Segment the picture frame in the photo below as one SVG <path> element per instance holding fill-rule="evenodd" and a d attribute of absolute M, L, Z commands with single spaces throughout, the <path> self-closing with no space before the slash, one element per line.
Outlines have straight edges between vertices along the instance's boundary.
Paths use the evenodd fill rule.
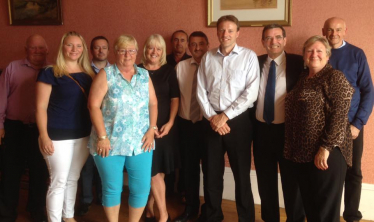
<path fill-rule="evenodd" d="M 241 27 L 251 27 L 264 26 L 270 24 L 275 23 L 279 24 L 283 26 L 291 26 L 291 18 L 292 0 L 208 0 L 208 27 L 216 27 L 217 21 L 221 16 L 226 15 L 233 15 L 237 17 Z"/>
<path fill-rule="evenodd" d="M 63 25 L 62 16 L 61 0 L 8 0 L 9 14 L 10 21 L 10 25 L 18 26 L 41 25 Z"/>

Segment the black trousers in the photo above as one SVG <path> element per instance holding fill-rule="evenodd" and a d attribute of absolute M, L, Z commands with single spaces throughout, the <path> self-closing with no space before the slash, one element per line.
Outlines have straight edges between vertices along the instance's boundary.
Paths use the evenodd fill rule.
<path fill-rule="evenodd" d="M 224 155 L 227 152 L 235 181 L 235 196 L 239 222 L 253 222 L 255 218 L 254 203 L 250 179 L 251 157 L 252 127 L 249 111 L 247 111 L 227 122 L 231 129 L 230 133 L 221 137 L 217 132 L 213 131 L 208 120 L 204 119 L 203 122 L 206 134 L 205 139 L 205 147 L 203 155 L 204 190 L 205 206 L 205 212 L 201 213 L 206 217 L 204 221 L 213 222 L 222 221 L 224 217 L 221 208 L 223 188 L 223 179 L 225 163 L 224 162 Z"/>
<path fill-rule="evenodd" d="M 260 122 L 256 120 L 254 131 L 253 148 L 253 152 L 257 178 L 258 182 L 258 187 L 261 200 L 261 215 L 263 220 L 267 222 L 280 222 L 279 204 L 278 183 L 278 163 L 280 171 L 282 187 L 287 218 L 287 222 L 298 222 L 305 221 L 305 215 L 300 192 L 295 173 L 294 163 L 285 159 L 283 156 L 284 144 L 284 135 L 285 131 L 284 124 L 268 124 Z"/>
<path fill-rule="evenodd" d="M 83 204 L 90 204 L 92 203 L 94 199 L 93 190 L 93 185 L 95 185 L 95 191 L 98 203 L 101 203 L 102 197 L 102 191 L 101 180 L 92 155 L 89 155 L 85 164 L 83 168 L 82 169 L 80 178 L 81 186 L 81 197 L 80 202 Z"/>
<path fill-rule="evenodd" d="M 17 209 L 19 197 L 19 193 L 21 177 L 27 165 L 29 169 L 29 190 L 27 208 L 31 212 L 43 211 L 45 207 L 48 173 L 46 164 L 39 150 L 38 141 L 38 131 L 35 124 L 31 125 L 24 124 L 19 121 L 10 120 L 6 119 L 4 125 L 5 132 L 4 145 L 1 154 L 3 156 L 1 181 L 0 186 L 0 221 L 5 222 L 15 221 L 17 216 Z"/>
<path fill-rule="evenodd" d="M 182 180 L 184 184 L 186 195 L 185 194 L 186 202 L 186 209 L 190 211 L 190 213 L 197 214 L 199 211 L 200 201 L 199 197 L 200 177 L 200 163 L 204 137 L 203 122 L 201 121 L 194 123 L 191 121 L 178 117 L 179 128 L 180 136 L 179 135 L 180 141 L 180 151 L 182 166 L 181 170 L 184 172 L 179 175 L 183 176 Z"/>
<path fill-rule="evenodd" d="M 345 209 L 343 215 L 344 219 L 349 222 L 350 221 L 359 221 L 362 217 L 362 213 L 358 210 L 360 202 L 361 194 L 362 180 L 361 161 L 363 153 L 363 128 L 359 134 L 357 138 L 353 142 L 353 151 L 352 168 L 348 168 L 345 180 L 345 193 L 344 197 Z"/>
<path fill-rule="evenodd" d="M 347 169 L 347 164 L 339 148 L 336 148 L 330 152 L 328 160 L 328 170 L 321 170 L 317 169 L 313 162 L 305 163 L 296 163 L 296 171 L 307 219 L 308 222 L 340 222 L 340 208 L 344 181 Z"/>

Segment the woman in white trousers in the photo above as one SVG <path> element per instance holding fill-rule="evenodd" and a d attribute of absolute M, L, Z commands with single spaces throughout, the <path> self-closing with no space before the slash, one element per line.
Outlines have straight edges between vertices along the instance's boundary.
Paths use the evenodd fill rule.
<path fill-rule="evenodd" d="M 37 80 L 36 91 L 36 100 L 37 108 L 36 113 L 37 123 L 40 135 L 39 140 L 40 149 L 44 157 L 47 164 L 50 176 L 50 185 L 47 194 L 46 200 L 48 219 L 49 222 L 61 222 L 61 220 L 68 222 L 75 222 L 74 215 L 74 208 L 77 189 L 77 182 L 79 178 L 81 170 L 89 154 L 87 147 L 88 140 L 91 129 L 91 123 L 87 106 L 87 98 L 94 74 L 89 62 L 86 44 L 82 36 L 75 32 L 68 32 L 62 38 L 57 57 L 56 65 L 51 66 L 46 68 L 40 72 Z"/>

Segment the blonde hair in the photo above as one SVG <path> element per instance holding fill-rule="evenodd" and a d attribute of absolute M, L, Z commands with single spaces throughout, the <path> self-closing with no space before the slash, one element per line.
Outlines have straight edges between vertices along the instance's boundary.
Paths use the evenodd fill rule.
<path fill-rule="evenodd" d="M 53 66 L 54 76 L 58 78 L 63 76 L 65 75 L 69 75 L 69 73 L 67 70 L 65 59 L 63 52 L 63 48 L 65 39 L 70 36 L 75 36 L 79 37 L 82 42 L 83 47 L 83 51 L 81 56 L 80 56 L 78 60 L 78 64 L 83 71 L 85 73 L 89 75 L 93 78 L 95 75 L 94 71 L 92 69 L 91 65 L 89 61 L 89 58 L 87 46 L 84 39 L 83 38 L 80 34 L 74 31 L 71 31 L 63 35 L 59 48 L 56 61 L 56 65 Z"/>
<path fill-rule="evenodd" d="M 125 48 L 131 45 L 135 45 L 135 49 L 138 50 L 138 45 L 136 39 L 135 40 L 134 36 L 126 34 L 122 34 L 124 35 L 119 36 L 114 43 L 114 47 L 115 51 L 119 50 L 121 48 Z"/>
<path fill-rule="evenodd" d="M 331 46 L 329 44 L 328 40 L 321 36 L 317 35 L 316 35 L 307 39 L 305 43 L 304 42 L 303 51 L 303 56 L 305 53 L 306 48 L 307 48 L 316 42 L 320 42 L 325 46 L 326 50 L 326 54 L 329 58 L 331 55 Z"/>
<path fill-rule="evenodd" d="M 144 45 L 142 61 L 143 65 L 144 64 L 147 62 L 146 53 L 148 47 L 152 46 L 152 45 L 157 47 L 157 46 L 161 47 L 162 51 L 162 53 L 160 61 L 160 66 L 164 65 L 167 63 L 166 58 L 166 44 L 164 39 L 161 35 L 157 34 L 152 34 L 152 35 L 148 37 Z"/>

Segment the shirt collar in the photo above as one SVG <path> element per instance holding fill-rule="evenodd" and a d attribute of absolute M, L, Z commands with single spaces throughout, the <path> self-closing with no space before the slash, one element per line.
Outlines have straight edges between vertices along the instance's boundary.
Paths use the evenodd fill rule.
<path fill-rule="evenodd" d="M 236 43 L 232 51 L 230 52 L 228 56 L 232 54 L 232 53 L 239 54 L 239 47 Z M 220 51 L 220 47 L 218 47 L 217 50 L 216 54 L 217 53 L 218 53 L 223 56 L 224 56 L 222 52 Z"/>
<path fill-rule="evenodd" d="M 99 68 L 93 63 L 95 62 L 91 61 L 91 66 L 92 66 L 97 69 Z M 108 60 L 106 66 L 106 67 L 110 66 L 110 64 Z"/>
<path fill-rule="evenodd" d="M 22 63 L 22 65 L 26 66 L 30 68 L 34 69 L 34 68 L 27 58 L 25 58 Z M 43 67 L 47 66 L 48 64 L 48 63 L 46 60 L 43 65 Z M 36 68 L 35 70 L 37 70 Z"/>
<path fill-rule="evenodd" d="M 198 63 L 197 63 L 195 59 L 192 57 L 191 56 L 190 61 L 191 66 L 193 64 L 198 66 L 200 64 Z"/>
<path fill-rule="evenodd" d="M 274 60 L 277 65 L 278 66 L 282 64 L 286 59 L 285 52 L 283 51 L 278 57 L 274 59 Z M 273 59 L 268 56 L 267 58 L 267 62 L 270 63 Z"/>
<path fill-rule="evenodd" d="M 338 48 L 341 48 L 345 46 L 346 45 L 346 41 L 345 43 L 344 39 L 342 45 Z"/>
<path fill-rule="evenodd" d="M 115 72 L 120 75 L 122 75 L 116 64 L 114 64 L 115 68 Z M 140 74 L 138 72 L 138 68 L 136 64 L 134 63 L 135 74 L 134 75 Z"/>

